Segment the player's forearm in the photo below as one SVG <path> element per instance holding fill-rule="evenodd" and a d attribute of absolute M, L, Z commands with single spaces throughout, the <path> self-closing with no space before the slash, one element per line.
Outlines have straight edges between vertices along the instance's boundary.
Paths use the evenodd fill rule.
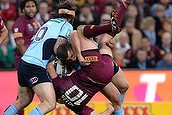
<path fill-rule="evenodd" d="M 57 77 L 57 74 L 54 68 L 54 63 L 53 65 L 54 61 L 52 61 L 48 63 L 46 67 L 47 71 L 49 74 L 52 80 L 53 79 Z"/>
<path fill-rule="evenodd" d="M 77 57 L 83 56 L 81 54 L 81 47 L 79 37 L 77 33 L 77 31 L 74 31 L 70 33 L 70 38 L 72 46 L 72 48 L 73 48 L 75 52 Z"/>
<path fill-rule="evenodd" d="M 23 55 L 25 53 L 26 49 L 27 48 L 23 45 L 17 45 L 17 48 L 20 54 Z"/>
<path fill-rule="evenodd" d="M 0 35 L 0 44 L 6 39 L 8 35 L 8 31 L 6 27 L 5 27 L 1 30 Z"/>
<path fill-rule="evenodd" d="M 21 40 L 16 40 L 16 45 L 18 52 L 19 50 L 20 55 L 23 55 L 25 52 L 26 51 L 25 42 L 23 39 L 19 39 Z"/>

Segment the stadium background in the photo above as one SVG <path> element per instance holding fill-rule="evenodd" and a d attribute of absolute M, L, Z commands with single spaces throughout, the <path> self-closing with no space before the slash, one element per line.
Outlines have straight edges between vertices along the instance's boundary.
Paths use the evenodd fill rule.
<path fill-rule="evenodd" d="M 171 115 L 172 113 L 172 93 L 171 89 L 172 77 L 171 70 L 140 70 L 124 70 L 126 77 L 129 82 L 130 86 L 129 90 L 127 92 L 125 100 L 123 106 L 125 111 L 125 115 Z M 17 80 L 16 71 L 1 71 L 0 74 L 0 85 L 1 83 L 0 92 L 0 115 L 8 105 L 15 101 L 17 93 Z M 106 109 L 107 105 L 109 102 L 101 93 L 97 93 L 94 97 L 89 104 L 89 106 L 92 106 L 97 112 L 101 112 Z M 57 108 L 52 112 L 46 115 L 73 115 L 73 113 L 68 109 L 62 105 L 57 104 Z M 39 101 L 37 97 L 35 97 L 33 102 L 26 109 L 25 114 L 27 115 L 30 110 L 38 104 L 39 104 Z"/>

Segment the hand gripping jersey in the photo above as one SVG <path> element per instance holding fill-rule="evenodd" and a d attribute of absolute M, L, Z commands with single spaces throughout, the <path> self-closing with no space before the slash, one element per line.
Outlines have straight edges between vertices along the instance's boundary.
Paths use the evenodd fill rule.
<path fill-rule="evenodd" d="M 33 40 L 23 56 L 22 59 L 23 60 L 28 63 L 40 66 L 44 68 L 46 68 L 47 63 L 51 56 L 54 52 L 53 49 L 57 39 L 59 38 L 57 37 L 62 37 L 66 38 L 68 42 L 70 42 L 69 37 L 69 32 L 73 30 L 73 28 L 71 24 L 65 20 L 61 18 L 55 18 L 57 19 L 52 19 L 50 20 L 41 27 L 33 38 Z"/>

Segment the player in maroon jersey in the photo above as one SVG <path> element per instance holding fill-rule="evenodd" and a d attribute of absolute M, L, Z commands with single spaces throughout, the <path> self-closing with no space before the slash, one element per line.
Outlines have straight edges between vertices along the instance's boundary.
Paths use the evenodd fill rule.
<path fill-rule="evenodd" d="M 6 39 L 8 35 L 8 31 L 3 21 L 1 15 L 0 18 L 0 44 Z"/>
<path fill-rule="evenodd" d="M 116 86 L 119 91 L 121 95 L 121 103 L 123 103 L 125 96 L 125 94 L 129 87 L 129 85 L 127 81 L 123 72 L 119 66 L 114 62 L 115 66 L 114 67 L 114 75 L 111 82 Z M 103 32 L 105 32 L 112 36 L 115 36 L 118 31 L 111 32 L 109 31 L 109 27 L 105 25 L 106 26 L 100 26 L 88 25 L 83 28 L 81 28 L 84 36 L 88 38 L 92 37 L 96 37 L 98 35 Z M 116 26 L 113 28 L 117 27 L 117 29 L 119 28 L 123 19 L 125 12 L 130 4 L 131 2 L 131 0 L 117 0 L 119 4 L 119 7 L 116 8 L 117 12 L 115 12 L 115 9 L 112 13 L 112 17 L 111 21 L 117 24 L 119 26 Z M 78 52 L 77 56 L 80 62 L 80 64 L 85 65 L 89 64 L 90 62 L 84 59 L 80 53 Z M 109 91 L 111 86 L 107 86 L 107 87 L 104 91 L 109 93 L 107 94 L 112 96 L 117 92 Z M 122 107 L 120 110 L 114 112 L 114 115 L 117 113 L 122 111 Z M 116 51 L 115 50 L 114 46 L 112 46 L 113 51 L 112 52 Z M 118 15 L 117 17 L 115 16 Z M 110 97 L 109 99 L 111 99 Z"/>
<path fill-rule="evenodd" d="M 69 108 L 76 113 L 80 115 L 95 115 L 99 114 L 97 113 L 91 108 L 85 105 L 90 101 L 90 100 L 97 92 L 102 90 L 111 80 L 114 74 L 114 70 L 112 60 L 113 60 L 112 55 L 111 49 L 106 45 L 112 38 L 109 34 L 105 34 L 100 43 L 101 45 L 99 51 L 98 47 L 92 39 L 87 39 L 84 37 L 79 36 L 78 41 L 80 38 L 81 42 L 81 46 L 85 47 L 81 47 L 82 53 L 85 59 L 89 60 L 91 62 L 89 66 L 82 66 L 80 70 L 73 73 L 72 75 L 64 77 L 61 79 L 59 75 L 56 74 L 53 64 L 53 62 L 50 62 L 47 67 L 48 72 L 52 79 L 56 94 L 56 99 L 59 100 L 60 98 L 60 102 L 62 102 Z M 75 54 L 72 49 L 70 44 L 62 44 L 57 48 L 57 52 L 56 52 L 58 59 L 70 61 L 74 61 L 76 58 Z M 101 114 L 108 115 L 109 115 L 113 113 L 114 109 L 111 105 L 109 108 Z M 71 39 L 75 38 L 79 35 L 77 31 L 74 31 L 70 33 Z M 117 90 L 112 87 L 111 91 Z M 83 44 L 87 44 L 88 45 L 83 45 Z M 115 96 L 119 96 L 119 93 L 118 95 Z"/>
<path fill-rule="evenodd" d="M 15 22 L 12 28 L 13 34 L 17 47 L 17 49 L 15 53 L 15 68 L 17 68 L 18 63 L 21 57 L 24 53 L 28 47 L 31 42 L 32 37 L 36 34 L 37 30 L 40 28 L 40 24 L 38 19 L 35 18 L 35 17 L 37 10 L 37 4 L 36 0 L 23 0 L 20 7 L 23 14 L 24 15 L 19 16 L 17 20 Z"/>

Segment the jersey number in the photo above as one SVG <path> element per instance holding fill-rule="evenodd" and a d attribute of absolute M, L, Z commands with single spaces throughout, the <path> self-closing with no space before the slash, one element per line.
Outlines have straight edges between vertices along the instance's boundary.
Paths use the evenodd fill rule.
<path fill-rule="evenodd" d="M 45 35 L 46 31 L 47 33 L 48 27 L 43 27 L 43 29 L 42 27 L 36 35 L 35 40 L 35 41 L 39 41 L 42 40 Z"/>
<path fill-rule="evenodd" d="M 75 105 L 81 105 L 81 104 L 89 96 L 86 94 L 83 95 L 84 92 L 75 85 L 70 88 L 70 89 L 67 90 L 65 93 L 65 95 L 70 101 L 73 102 Z M 70 95 L 74 91 L 77 90 L 78 91 L 78 94 L 75 95 L 74 97 L 70 97 Z M 83 95 L 83 96 L 82 95 Z"/>

